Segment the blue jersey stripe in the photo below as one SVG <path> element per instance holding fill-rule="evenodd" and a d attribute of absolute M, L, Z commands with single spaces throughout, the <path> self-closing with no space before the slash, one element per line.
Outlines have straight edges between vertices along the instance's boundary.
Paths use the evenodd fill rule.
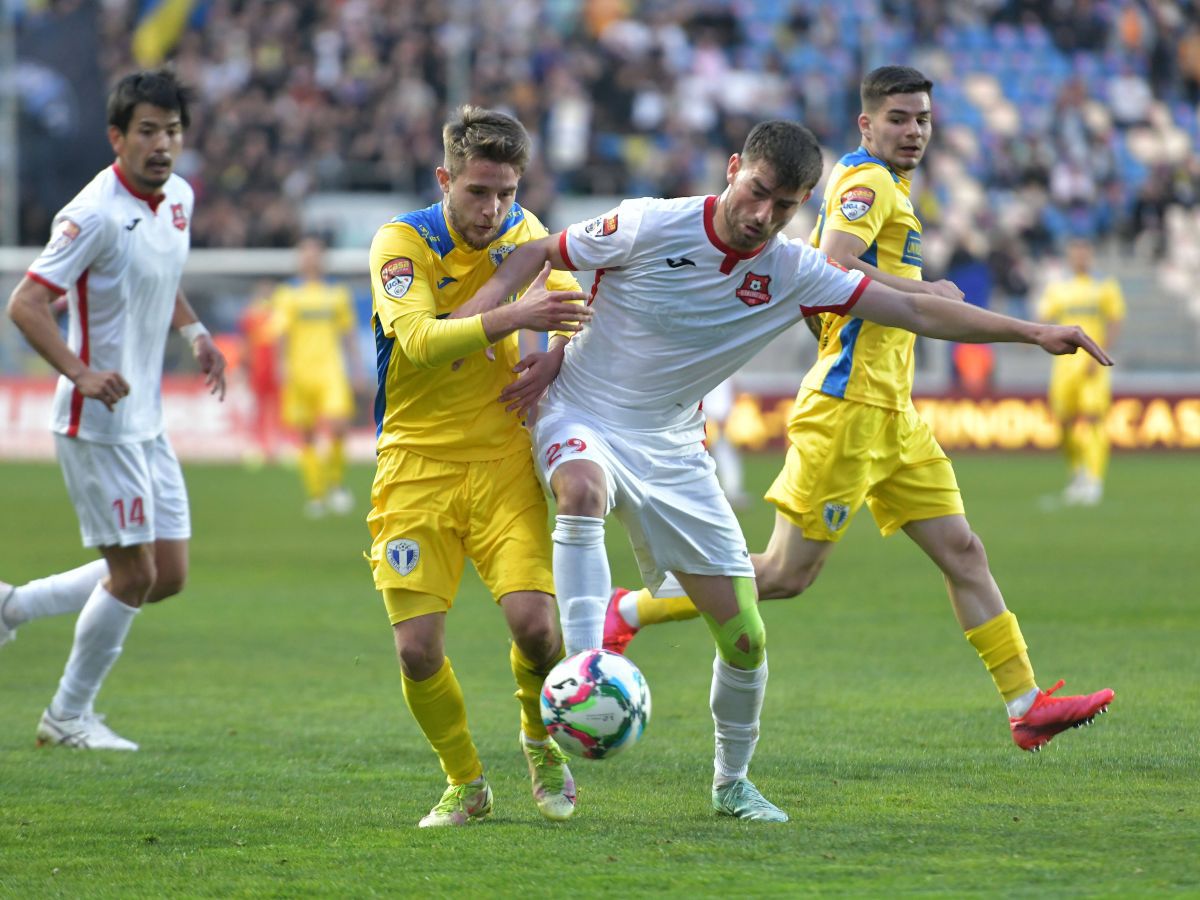
<path fill-rule="evenodd" d="M 514 202 L 502 225 L 500 230 L 496 236 L 498 238 L 523 222 L 525 217 L 525 212 L 518 204 Z"/>
<path fill-rule="evenodd" d="M 862 261 L 874 267 L 878 268 L 878 246 L 877 241 L 873 241 L 872 243 L 860 257 Z"/>
<path fill-rule="evenodd" d="M 386 413 L 386 396 L 387 374 L 396 338 L 386 338 L 377 315 L 374 319 L 374 331 L 377 355 L 377 389 L 374 406 L 374 414 L 377 440 L 381 437 L 384 418 Z"/>
<path fill-rule="evenodd" d="M 871 155 L 865 147 L 860 146 L 857 150 L 843 156 L 838 163 L 848 169 L 865 164 L 874 164 L 885 168 L 897 184 L 901 180 L 886 162 Z"/>
<path fill-rule="evenodd" d="M 447 226 L 440 202 L 423 209 L 399 215 L 391 220 L 395 222 L 408 224 L 417 231 L 433 251 L 443 258 L 456 246 Z"/>
<path fill-rule="evenodd" d="M 821 392 L 844 399 L 852 367 L 855 344 L 863 323 L 863 319 L 853 318 L 840 330 L 839 337 L 841 350 L 833 365 L 829 368 L 821 388 Z"/>

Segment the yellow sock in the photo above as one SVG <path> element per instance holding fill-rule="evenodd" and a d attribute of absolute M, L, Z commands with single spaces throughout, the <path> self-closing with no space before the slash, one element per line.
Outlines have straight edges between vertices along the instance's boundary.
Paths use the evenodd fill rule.
<path fill-rule="evenodd" d="M 482 776 L 482 765 L 467 726 L 465 703 L 460 685 L 447 658 L 439 672 L 423 681 L 412 681 L 401 672 L 404 697 L 409 708 L 422 731 L 435 751 L 450 784 L 464 784 Z"/>
<path fill-rule="evenodd" d="M 335 487 L 342 485 L 344 479 L 345 465 L 345 442 L 343 437 L 333 436 L 331 440 L 330 446 L 325 466 L 326 484 Z"/>
<path fill-rule="evenodd" d="M 1024 640 L 1015 616 L 1007 610 L 1002 614 L 975 628 L 966 631 L 965 636 L 977 651 L 1006 703 L 1036 688 L 1036 683 Z"/>
<path fill-rule="evenodd" d="M 664 622 L 684 620 L 699 617 L 699 612 L 687 596 L 673 597 L 655 597 L 644 587 L 637 594 L 637 612 L 639 620 L 639 628 Z"/>
<path fill-rule="evenodd" d="M 1102 481 L 1105 477 L 1110 451 L 1110 444 L 1104 422 L 1089 422 L 1086 428 L 1081 453 L 1083 464 L 1090 475 L 1098 481 Z"/>
<path fill-rule="evenodd" d="M 321 462 L 315 447 L 311 445 L 306 445 L 301 448 L 299 459 L 299 468 L 306 493 L 309 499 L 315 500 L 323 497 L 325 490 Z"/>
<path fill-rule="evenodd" d="M 510 665 L 518 688 L 514 695 L 521 704 L 521 716 L 522 730 L 527 739 L 543 742 L 549 735 L 541 718 L 540 695 L 545 676 L 553 665 L 563 658 L 562 650 L 557 657 L 544 671 L 538 671 L 522 652 L 514 641 L 510 647 Z"/>

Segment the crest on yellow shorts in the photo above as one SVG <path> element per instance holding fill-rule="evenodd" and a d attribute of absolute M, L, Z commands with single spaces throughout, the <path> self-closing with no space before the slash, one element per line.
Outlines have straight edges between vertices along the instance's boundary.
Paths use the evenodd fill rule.
<path fill-rule="evenodd" d="M 388 542 L 386 546 L 386 557 L 389 564 L 402 576 L 409 574 L 416 566 L 420 557 L 420 550 L 417 542 L 407 539 L 395 539 Z"/>

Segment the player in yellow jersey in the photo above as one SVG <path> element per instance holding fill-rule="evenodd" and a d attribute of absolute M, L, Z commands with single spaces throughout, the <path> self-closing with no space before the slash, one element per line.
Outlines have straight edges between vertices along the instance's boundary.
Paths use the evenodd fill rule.
<path fill-rule="evenodd" d="M 444 650 L 445 624 L 468 556 L 504 613 L 512 638 L 510 660 L 521 708 L 520 741 L 528 762 L 537 806 L 545 817 L 562 821 L 574 812 L 575 786 L 564 755 L 549 737 L 540 716 L 540 690 L 545 676 L 563 654 L 554 595 L 546 501 L 534 470 L 529 437 L 518 415 L 496 399 L 518 379 L 536 379 L 544 366 L 552 378 L 567 337 L 591 317 L 573 276 L 542 273 L 522 298 L 476 316 L 454 317 L 516 246 L 547 234 L 537 218 L 514 201 L 531 150 L 523 125 L 505 114 L 466 106 L 443 129 L 445 159 L 435 172 L 444 195 L 439 204 L 397 217 L 377 231 L 370 252 L 379 387 L 374 410 L 378 439 L 378 461 L 368 522 L 372 537 L 370 564 L 393 626 L 406 703 L 438 756 L 450 785 L 420 826 L 458 826 L 490 814 L 493 797 L 468 727 L 463 694 Z M 548 349 L 518 362 L 517 329 L 558 330 Z"/>
<path fill-rule="evenodd" d="M 765 553 L 752 557 L 760 600 L 792 597 L 807 589 L 864 501 L 884 536 L 903 530 L 942 570 L 956 618 L 992 676 L 1007 706 L 1014 741 L 1025 750 L 1037 750 L 1062 730 L 1084 723 L 1106 708 L 1114 693 L 1107 689 L 1081 697 L 1059 697 L 1038 688 L 1019 627 L 992 576 L 982 543 L 968 525 L 951 463 L 911 403 L 914 334 L 847 315 L 822 315 L 817 359 L 803 381 L 788 424 L 789 447 L 785 464 L 765 498 L 777 507 L 774 531 Z M 932 130 L 931 81 L 910 67 L 884 66 L 869 73 L 862 83 L 861 148 L 843 157 L 832 171 L 811 242 L 839 264 L 868 272 L 873 279 L 905 292 L 931 291 L 953 299 L 963 296 L 951 282 L 922 282 L 921 228 L 909 196 L 911 174 L 923 156 Z M 656 593 L 614 591 L 606 621 L 605 646 L 622 651 L 640 626 L 697 615 L 679 588 Z"/>
<path fill-rule="evenodd" d="M 298 432 L 301 442 L 299 465 L 307 500 L 305 511 L 312 518 L 330 511 L 341 515 L 350 512 L 353 500 L 344 485 L 345 440 L 353 415 L 354 388 L 362 386 L 363 372 L 351 291 L 348 286 L 327 280 L 324 267 L 324 242 L 316 236 L 305 237 L 298 245 L 298 279 L 278 287 L 272 297 L 274 328 L 281 338 L 283 420 Z M 328 430 L 328 453 L 322 458 L 317 449 L 318 432 L 322 427 Z"/>
<path fill-rule="evenodd" d="M 1063 495 L 1063 502 L 1078 505 L 1096 505 L 1101 499 L 1110 450 L 1105 418 L 1111 404 L 1111 376 L 1106 367 L 1086 365 L 1082 359 L 1073 358 L 1068 362 L 1064 359 L 1054 360 L 1049 390 L 1049 404 L 1061 427 L 1063 449 L 1073 476 Z M 1069 278 L 1049 284 L 1041 298 L 1039 314 L 1044 321 L 1079 323 L 1100 342 L 1109 345 L 1116 337 L 1125 314 L 1125 304 L 1119 284 L 1112 278 L 1097 278 L 1092 272 L 1094 257 L 1092 242 L 1084 238 L 1073 238 L 1067 245 L 1067 261 L 1071 274 Z"/>

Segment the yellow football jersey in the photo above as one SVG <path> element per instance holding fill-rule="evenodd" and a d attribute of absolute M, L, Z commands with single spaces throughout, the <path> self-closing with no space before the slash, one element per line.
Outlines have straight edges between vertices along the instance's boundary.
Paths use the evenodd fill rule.
<path fill-rule="evenodd" d="M 858 236 L 868 247 L 860 259 L 888 273 L 916 280 L 921 280 L 921 227 L 909 197 L 911 181 L 861 148 L 841 158 L 831 173 L 810 243 L 819 248 L 824 230 L 830 229 Z M 905 330 L 883 326 L 852 316 L 823 315 L 818 358 L 803 380 L 803 387 L 834 396 L 901 411 L 910 405 L 914 366 L 914 335 Z"/>
<path fill-rule="evenodd" d="M 497 237 L 485 249 L 473 250 L 451 228 L 441 202 L 417 211 L 400 215 L 379 229 L 371 245 L 370 263 L 379 386 L 374 409 L 379 451 L 398 446 L 444 461 L 475 461 L 497 459 L 530 447 L 529 438 L 516 413 L 509 413 L 497 399 L 502 389 L 514 380 L 512 369 L 520 358 L 516 333 L 496 343 L 494 362 L 481 352 L 488 344 L 479 316 L 450 320 L 446 316 L 474 296 L 508 254 L 520 244 L 546 236 L 547 231 L 535 216 L 514 203 Z M 546 282 L 550 290 L 579 291 L 578 284 L 570 274 L 555 271 Z M 464 361 L 456 370 L 451 366 L 457 358 Z"/>
<path fill-rule="evenodd" d="M 1041 299 L 1039 307 L 1039 314 L 1043 321 L 1081 326 L 1101 347 L 1106 343 L 1108 326 L 1123 319 L 1127 312 L 1120 286 L 1114 278 L 1100 279 L 1086 275 L 1077 275 L 1048 285 Z M 1070 361 L 1070 356 L 1055 357 L 1055 361 Z"/>
<path fill-rule="evenodd" d="M 272 295 L 273 331 L 284 339 L 287 376 L 289 381 L 315 381 L 347 377 L 342 337 L 354 333 L 356 325 L 351 292 L 347 286 L 323 280 L 310 280 L 281 285 Z"/>

